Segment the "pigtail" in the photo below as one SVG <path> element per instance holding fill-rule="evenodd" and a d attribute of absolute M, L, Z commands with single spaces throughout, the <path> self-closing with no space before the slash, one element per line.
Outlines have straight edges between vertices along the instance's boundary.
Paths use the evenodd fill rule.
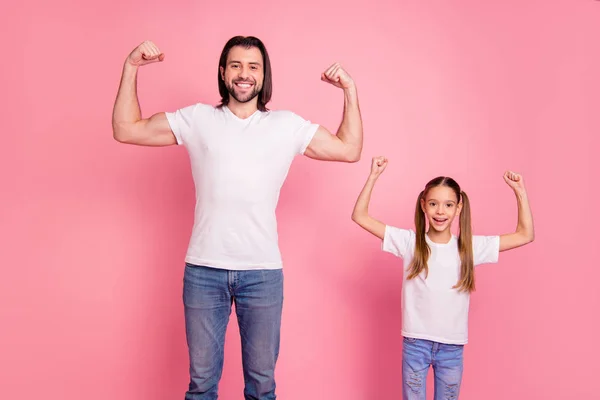
<path fill-rule="evenodd" d="M 425 191 L 421 191 L 417 199 L 414 218 L 416 239 L 414 256 L 409 269 L 408 280 L 418 276 L 424 269 L 426 277 L 428 273 L 427 263 L 430 253 L 430 249 L 426 241 L 425 235 L 426 233 L 426 222 L 421 203 L 422 199 L 424 199 Z"/>
<path fill-rule="evenodd" d="M 458 243 L 461 262 L 461 276 L 460 280 L 455 287 L 459 289 L 459 291 L 471 292 L 475 290 L 475 281 L 472 240 L 471 217 L 470 203 L 467 195 L 464 191 L 460 191 L 462 206 L 459 222 L 459 230 Z"/>

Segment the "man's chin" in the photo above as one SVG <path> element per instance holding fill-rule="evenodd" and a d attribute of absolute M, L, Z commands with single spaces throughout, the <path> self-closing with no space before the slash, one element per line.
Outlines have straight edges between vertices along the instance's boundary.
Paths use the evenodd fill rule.
<path fill-rule="evenodd" d="M 246 103 L 251 101 L 259 94 L 255 94 L 247 96 L 239 96 L 236 94 L 232 94 L 232 97 L 239 103 Z"/>

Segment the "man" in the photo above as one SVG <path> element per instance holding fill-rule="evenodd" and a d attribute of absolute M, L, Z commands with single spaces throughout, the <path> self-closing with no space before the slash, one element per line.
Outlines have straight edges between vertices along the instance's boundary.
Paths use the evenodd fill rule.
<path fill-rule="evenodd" d="M 246 400 L 275 399 L 275 365 L 278 357 L 283 296 L 283 278 L 281 256 L 279 251 L 275 211 L 280 191 L 294 157 L 300 154 L 319 160 L 354 162 L 359 160 L 362 149 L 362 125 L 355 82 L 339 64 L 334 64 L 321 75 L 322 80 L 342 89 L 344 94 L 343 119 L 335 136 L 322 126 L 312 123 L 289 111 L 269 111 L 266 106 L 270 100 L 272 91 L 271 64 L 264 44 L 258 38 L 237 36 L 226 42 L 219 61 L 218 83 L 222 101 L 218 106 L 195 104 L 172 112 L 158 113 L 146 119 L 142 118 L 136 91 L 137 72 L 140 66 L 164 60 L 164 55 L 153 42 L 146 41 L 133 50 L 126 59 L 113 114 L 113 133 L 116 140 L 123 143 L 150 146 L 184 145 L 188 150 L 196 192 L 195 220 L 185 262 L 183 298 L 185 309 L 186 334 L 190 360 L 190 383 L 185 400 L 216 399 L 223 366 L 225 333 L 234 301 L 242 342 L 242 353 Z"/>

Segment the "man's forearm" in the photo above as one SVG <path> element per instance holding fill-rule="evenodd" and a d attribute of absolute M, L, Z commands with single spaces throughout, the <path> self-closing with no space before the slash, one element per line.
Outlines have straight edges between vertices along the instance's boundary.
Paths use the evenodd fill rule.
<path fill-rule="evenodd" d="M 116 138 L 127 126 L 138 122 L 141 118 L 141 111 L 137 95 L 137 77 L 138 67 L 134 66 L 126 62 L 123 68 L 121 80 L 113 111 L 113 131 Z"/>
<path fill-rule="evenodd" d="M 362 151 L 363 141 L 363 129 L 356 86 L 353 86 L 344 90 L 344 105 L 343 118 L 336 134 L 341 141 L 348 147 L 355 158 L 359 158 Z"/>

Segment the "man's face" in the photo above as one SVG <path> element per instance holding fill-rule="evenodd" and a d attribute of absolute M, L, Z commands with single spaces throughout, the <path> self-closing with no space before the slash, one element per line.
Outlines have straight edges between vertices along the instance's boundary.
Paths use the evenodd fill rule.
<path fill-rule="evenodd" d="M 221 76 L 226 86 L 231 98 L 240 103 L 246 103 L 253 100 L 259 93 L 263 87 L 264 73 L 263 58 L 259 49 L 255 47 L 246 48 L 241 46 L 234 46 L 229 52 L 226 63 L 225 68 L 221 67 Z"/>

